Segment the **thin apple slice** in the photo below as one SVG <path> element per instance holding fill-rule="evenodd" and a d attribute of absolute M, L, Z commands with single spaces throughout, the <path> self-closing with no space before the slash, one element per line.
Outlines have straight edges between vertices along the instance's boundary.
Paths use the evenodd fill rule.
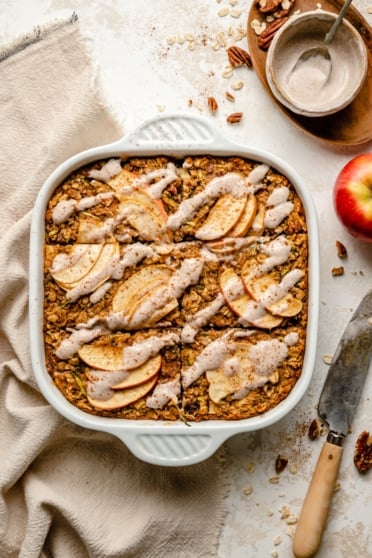
<path fill-rule="evenodd" d="M 99 219 L 93 216 L 85 217 L 79 223 L 79 227 L 77 237 L 77 242 L 83 244 L 98 244 L 111 242 L 115 242 L 115 239 L 112 233 L 106 230 L 103 222 Z"/>
<path fill-rule="evenodd" d="M 158 375 L 156 375 L 146 382 L 137 386 L 131 388 L 115 391 L 113 389 L 113 394 L 109 399 L 101 400 L 94 399 L 89 396 L 89 383 L 88 386 L 88 400 L 92 406 L 98 410 L 112 410 L 121 408 L 130 405 L 143 397 L 149 393 L 157 383 Z"/>
<path fill-rule="evenodd" d="M 247 281 L 246 274 L 242 274 L 243 283 L 246 289 L 252 298 L 257 301 L 263 301 L 268 294 L 270 289 L 273 293 L 279 286 L 275 279 L 272 275 L 266 274 L 256 277 L 250 277 Z"/>
<path fill-rule="evenodd" d="M 144 267 L 130 277 L 120 286 L 113 299 L 113 312 L 129 312 L 132 307 L 130 300 L 137 295 L 135 293 L 141 293 L 143 297 L 143 286 L 146 285 L 146 289 L 150 287 L 151 282 L 155 282 L 159 281 L 164 282 L 169 280 L 173 271 L 164 265 L 151 265 Z"/>
<path fill-rule="evenodd" d="M 104 244 L 100 254 L 92 269 L 89 272 L 83 279 L 85 282 L 89 277 L 93 286 L 94 282 L 94 289 L 101 285 L 111 277 L 112 269 L 112 265 L 116 258 L 119 258 L 120 254 L 120 248 L 118 243 Z"/>
<path fill-rule="evenodd" d="M 235 226 L 243 212 L 247 201 L 247 196 L 244 196 L 237 198 L 229 194 L 226 194 L 219 199 L 211 209 L 204 223 L 195 233 L 195 237 L 201 240 L 214 240 L 224 236 Z"/>
<path fill-rule="evenodd" d="M 111 345 L 96 345 L 86 344 L 81 346 L 78 352 L 78 355 L 85 364 L 93 368 L 101 370 L 112 371 L 119 370 L 124 368 L 123 355 L 123 347 Z"/>
<path fill-rule="evenodd" d="M 123 169 L 120 173 L 109 179 L 108 183 L 110 187 L 112 187 L 115 191 L 120 192 L 120 190 L 124 188 L 132 185 L 136 178 L 135 174 L 125 169 Z"/>
<path fill-rule="evenodd" d="M 146 382 L 152 378 L 157 375 L 161 367 L 161 361 L 162 363 L 161 355 L 156 355 L 139 367 L 130 371 L 127 377 L 122 381 L 112 386 L 112 389 L 116 390 L 130 388 L 142 384 Z"/>
<path fill-rule="evenodd" d="M 267 311 L 261 303 L 254 300 L 245 290 L 243 282 L 233 269 L 229 268 L 223 272 L 220 278 L 220 288 L 230 309 L 238 316 L 251 325 L 263 329 L 271 329 L 278 326 L 282 323 L 282 318 L 274 315 Z"/>
<path fill-rule="evenodd" d="M 145 189 L 137 188 L 128 193 L 123 194 L 118 192 L 117 197 L 122 204 L 134 202 L 144 206 L 146 208 L 153 212 L 159 219 L 165 222 L 168 217 L 168 215 L 165 210 L 163 202 L 155 199 L 150 196 Z"/>
<path fill-rule="evenodd" d="M 256 215 L 257 207 L 257 202 L 256 198 L 254 194 L 250 194 L 248 197 L 247 202 L 241 215 L 238 221 L 235 225 L 229 232 L 229 237 L 244 237 L 251 227 L 253 222 Z"/>
<path fill-rule="evenodd" d="M 71 288 L 70 285 L 78 282 L 88 274 L 94 266 L 99 258 L 103 248 L 102 244 L 77 244 L 72 247 L 71 253 L 67 257 L 73 264 L 59 271 L 51 272 L 52 276 L 58 285 L 65 289 Z M 75 257 L 77 257 L 77 261 L 75 261 Z"/>
<path fill-rule="evenodd" d="M 262 204 L 258 204 L 258 205 L 255 217 L 250 228 L 251 233 L 256 236 L 260 236 L 264 230 L 265 226 L 265 222 L 264 224 L 266 210 L 265 206 Z"/>
<path fill-rule="evenodd" d="M 178 300 L 174 298 L 158 308 L 156 292 L 160 294 L 164 289 L 164 285 L 156 287 L 156 289 L 152 289 L 139 301 L 134 310 L 130 312 L 130 317 L 128 325 L 128 329 L 138 329 L 141 327 L 148 327 L 152 326 L 167 315 L 173 310 L 178 307 Z"/>
<path fill-rule="evenodd" d="M 286 295 L 266 308 L 273 314 L 277 316 L 286 317 L 293 317 L 299 313 L 303 309 L 303 304 L 300 300 L 295 298 L 291 293 L 287 293 Z"/>
<path fill-rule="evenodd" d="M 113 370 L 90 368 L 85 370 L 85 373 L 88 379 L 92 382 L 99 382 L 107 387 L 114 390 L 131 388 L 146 382 L 156 375 L 159 371 L 161 367 L 161 355 L 156 355 L 137 368 L 132 370 L 118 369 Z"/>
<path fill-rule="evenodd" d="M 165 235 L 164 226 L 164 219 L 158 217 L 154 211 L 141 203 L 133 200 L 121 203 L 119 209 L 119 215 L 125 215 L 125 221 L 138 231 L 143 239 L 149 241 L 153 241 Z"/>
<path fill-rule="evenodd" d="M 214 403 L 219 404 L 222 400 L 235 391 L 232 380 L 232 377 L 227 377 L 221 369 L 206 371 L 206 377 L 209 384 L 208 393 L 210 398 Z"/>

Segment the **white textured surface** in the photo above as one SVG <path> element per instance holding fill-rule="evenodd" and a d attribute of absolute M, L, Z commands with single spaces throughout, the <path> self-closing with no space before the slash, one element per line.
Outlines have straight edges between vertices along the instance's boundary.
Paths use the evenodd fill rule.
<path fill-rule="evenodd" d="M 167 112 L 190 112 L 210 117 L 226 136 L 238 142 L 267 150 L 283 158 L 301 174 L 312 194 L 318 211 L 321 239 L 321 302 L 317 361 L 311 388 L 292 414 L 273 427 L 257 433 L 237 436 L 228 442 L 228 511 L 220 542 L 220 558 L 262 558 L 277 550 L 279 558 L 292 556 L 288 525 L 279 512 L 282 505 L 288 506 L 292 514 L 298 514 L 322 441 L 310 442 L 307 437 L 308 424 L 316 415 L 315 407 L 327 369 L 322 357 L 333 352 L 354 307 L 372 282 L 372 247 L 358 242 L 345 233 L 336 218 L 332 206 L 332 184 L 343 164 L 355 154 L 371 150 L 372 144 L 356 148 L 337 149 L 321 144 L 294 127 L 267 96 L 254 72 L 243 68 L 236 69 L 231 80 L 221 77 L 227 63 L 225 48 L 213 49 L 216 34 L 231 27 L 234 33 L 228 43 L 246 47 L 246 39 L 236 42 L 236 31 L 240 25 L 245 29 L 249 2 L 238 0 L 234 8 L 243 11 L 240 18 L 217 16 L 223 6 L 232 9 L 228 0 L 159 0 L 152 2 L 145 0 L 27 0 L 0 0 L 0 43 L 11 40 L 38 25 L 78 13 L 81 29 L 97 65 L 97 80 L 105 96 L 127 133 L 163 108 Z M 318 557 L 323 558 L 372 558 L 371 476 L 359 476 L 351 460 L 356 437 L 361 430 L 372 430 L 371 398 L 372 394 L 372 378 L 370 374 L 345 450 L 339 479 L 341 487 L 334 497 L 327 530 Z M 275 475 L 274 463 L 278 453 L 290 460 L 276 485 L 268 480 Z M 167 37 L 181 37 L 188 33 L 195 35 L 195 50 L 188 49 L 188 43 L 168 45 Z M 238 80 L 244 81 L 243 89 L 234 92 L 235 104 L 225 100 L 225 90 Z M 221 108 L 215 116 L 209 116 L 205 101 L 210 94 L 216 98 Z M 342 240 L 350 256 L 343 263 L 337 258 L 335 239 Z M 227 125 L 226 114 L 240 110 L 245 114 L 240 125 Z M 371 0 L 355 0 L 355 4 L 371 24 L 372 17 L 368 12 Z M 331 268 L 341 263 L 345 266 L 345 275 L 332 278 Z M 255 472 L 249 473 L 245 467 L 251 463 L 255 463 Z M 246 487 L 252 487 L 252 494 L 245 494 Z M 189 107 L 189 98 L 195 104 Z"/>

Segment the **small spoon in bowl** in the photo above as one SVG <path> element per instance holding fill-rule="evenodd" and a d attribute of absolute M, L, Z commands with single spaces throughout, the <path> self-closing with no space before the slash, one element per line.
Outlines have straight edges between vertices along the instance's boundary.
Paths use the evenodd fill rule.
<path fill-rule="evenodd" d="M 323 59 L 322 70 L 324 74 L 324 81 L 323 85 L 328 81 L 332 68 L 332 62 L 330 53 L 327 45 L 331 43 L 339 26 L 343 19 L 352 1 L 353 0 L 346 0 L 343 6 L 331 28 L 326 34 L 324 38 L 324 45 L 313 47 L 303 52 L 298 59 L 291 70 L 292 75 L 299 67 L 303 63 L 314 57 L 319 57 L 318 63 Z"/>

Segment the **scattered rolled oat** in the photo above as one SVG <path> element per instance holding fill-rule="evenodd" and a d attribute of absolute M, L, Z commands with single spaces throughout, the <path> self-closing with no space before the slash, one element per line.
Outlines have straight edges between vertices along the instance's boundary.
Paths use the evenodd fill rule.
<path fill-rule="evenodd" d="M 339 258 L 343 259 L 347 257 L 347 250 L 346 248 L 342 242 L 338 240 L 336 240 L 336 244 L 337 254 Z"/>
<path fill-rule="evenodd" d="M 336 481 L 334 488 L 334 492 L 338 492 L 340 490 L 341 486 L 340 482 L 338 481 Z"/>
<path fill-rule="evenodd" d="M 372 6 L 368 6 L 367 8 L 367 12 L 368 14 L 372 14 Z"/>
<path fill-rule="evenodd" d="M 174 36 L 169 36 L 167 39 L 167 41 L 168 45 L 172 45 L 176 43 L 176 37 Z"/>
<path fill-rule="evenodd" d="M 340 276 L 344 274 L 344 268 L 343 266 L 339 266 L 337 267 L 333 267 L 331 271 L 333 276 Z"/>
<path fill-rule="evenodd" d="M 274 476 L 269 478 L 269 483 L 272 484 L 278 484 L 279 482 L 279 476 Z"/>
<path fill-rule="evenodd" d="M 250 474 L 251 474 L 255 471 L 256 467 L 256 464 L 252 462 L 248 463 L 246 467 L 246 471 Z"/>
<path fill-rule="evenodd" d="M 229 9 L 228 7 L 225 7 L 221 8 L 218 12 L 218 16 L 220 17 L 224 17 L 228 15 L 229 13 Z"/>
<path fill-rule="evenodd" d="M 262 21 L 261 21 L 258 19 L 253 19 L 251 23 L 251 27 L 255 33 L 255 34 L 259 36 L 266 28 L 267 26 L 266 22 Z"/>
<path fill-rule="evenodd" d="M 322 358 L 324 363 L 328 365 L 332 364 L 333 356 L 328 354 L 324 354 Z"/>
<path fill-rule="evenodd" d="M 229 67 L 231 68 L 226 68 L 224 72 L 222 73 L 222 77 L 226 79 L 230 78 L 232 76 L 233 72 L 233 68 Z"/>
<path fill-rule="evenodd" d="M 297 523 L 298 519 L 298 518 L 295 514 L 291 514 L 286 520 L 287 525 L 295 525 Z"/>
<path fill-rule="evenodd" d="M 242 89 L 244 85 L 245 84 L 241 81 L 236 81 L 238 82 L 235 82 L 231 84 L 231 88 L 236 91 Z"/>
<path fill-rule="evenodd" d="M 290 538 L 294 539 L 295 527 L 291 525 L 290 527 L 289 525 L 286 531 L 286 533 Z"/>
<path fill-rule="evenodd" d="M 249 495 L 253 493 L 253 487 L 249 485 L 250 486 L 248 486 L 244 489 L 244 493 L 245 495 Z"/>
<path fill-rule="evenodd" d="M 275 550 L 274 549 L 271 553 L 272 558 L 277 558 L 279 557 L 279 553 Z"/>
<path fill-rule="evenodd" d="M 271 510 L 267 510 L 269 511 L 267 513 L 268 517 L 272 517 L 274 514 L 275 513 Z"/>
<path fill-rule="evenodd" d="M 280 516 L 281 519 L 287 519 L 290 515 L 290 511 L 288 507 L 288 506 L 283 505 L 279 510 L 281 515 Z"/>
<path fill-rule="evenodd" d="M 230 11 L 230 16 L 234 18 L 239 18 L 241 15 L 242 11 L 237 9 L 235 9 Z"/>
<path fill-rule="evenodd" d="M 279 535 L 277 536 L 276 537 L 273 542 L 274 542 L 274 546 L 279 546 L 281 544 L 282 540 L 280 536 Z"/>
<path fill-rule="evenodd" d="M 235 101 L 235 97 L 228 91 L 226 91 L 225 96 L 228 101 L 233 102 Z"/>
<path fill-rule="evenodd" d="M 297 474 L 299 470 L 299 468 L 298 464 L 292 464 L 289 469 L 291 474 Z"/>

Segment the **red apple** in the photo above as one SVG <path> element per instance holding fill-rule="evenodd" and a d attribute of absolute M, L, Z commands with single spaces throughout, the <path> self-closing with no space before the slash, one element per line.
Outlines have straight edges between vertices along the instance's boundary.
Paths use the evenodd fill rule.
<path fill-rule="evenodd" d="M 372 242 L 372 153 L 366 153 L 355 157 L 348 162 L 342 169 L 338 175 L 335 182 L 333 196 L 334 205 L 338 218 L 348 231 L 352 235 L 361 240 L 368 242 Z"/>

